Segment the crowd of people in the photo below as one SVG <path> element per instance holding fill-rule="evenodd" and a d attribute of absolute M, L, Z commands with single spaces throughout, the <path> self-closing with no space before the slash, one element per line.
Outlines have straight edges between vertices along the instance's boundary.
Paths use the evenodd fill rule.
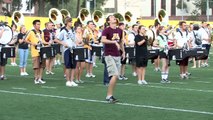
<path fill-rule="evenodd" d="M 17 26 L 13 23 L 11 27 L 14 35 L 14 39 L 11 44 L 16 46 L 19 57 L 20 76 L 29 75 L 26 70 L 29 51 L 31 52 L 32 61 L 34 73 L 34 84 L 45 84 L 46 82 L 43 77 L 43 70 L 45 70 L 45 74 L 50 75 L 54 74 L 54 65 L 59 65 L 63 64 L 64 76 L 67 79 L 66 86 L 71 87 L 75 87 L 84 82 L 82 79 L 83 72 L 86 65 L 86 73 L 85 77 L 90 78 L 88 77 L 95 78 L 96 76 L 93 72 L 93 68 L 96 67 L 96 55 L 92 54 L 92 45 L 94 44 L 103 45 L 104 52 L 103 54 L 102 61 L 104 65 L 104 75 L 103 79 L 104 85 L 108 86 L 108 88 L 106 100 L 110 102 L 117 102 L 118 100 L 113 97 L 113 91 L 115 87 L 117 79 L 122 80 L 128 80 L 125 69 L 127 63 L 131 64 L 132 68 L 132 75 L 138 78 L 137 80 L 137 84 L 142 85 L 148 84 L 148 80 L 145 79 L 146 69 L 148 62 L 147 53 L 148 49 L 159 50 L 159 56 L 151 61 L 155 66 L 154 71 L 161 72 L 161 76 L 160 83 L 172 83 L 169 79 L 169 65 L 168 50 L 182 48 L 186 46 L 190 48 L 206 48 L 208 55 L 211 45 L 211 38 L 212 30 L 211 26 L 204 21 L 200 25 L 191 23 L 188 26 L 185 21 L 179 21 L 179 27 L 175 28 L 172 26 L 162 26 L 159 22 L 155 22 L 153 26 L 146 27 L 139 22 L 135 23 L 130 26 L 126 26 L 123 22 L 118 22 L 116 18 L 112 14 L 106 18 L 106 23 L 101 26 L 96 26 L 93 21 L 88 21 L 86 26 L 77 21 L 78 22 L 73 23 L 72 18 L 66 18 L 64 22 L 65 26 L 60 23 L 55 23 L 49 22 L 45 23 L 45 30 L 40 30 L 41 20 L 33 20 L 33 29 L 27 32 L 24 25 L 20 26 L 19 33 L 17 30 Z M 180 68 L 180 79 L 188 79 L 190 75 L 188 68 L 188 64 L 191 60 L 193 64 L 192 68 L 208 67 L 209 65 L 208 61 L 209 57 L 198 60 L 188 57 L 182 60 L 175 61 Z M 40 43 L 43 46 L 51 46 L 54 44 L 59 44 L 61 52 L 53 57 L 45 59 L 41 59 L 38 46 Z M 72 49 L 78 47 L 88 48 L 88 58 L 84 60 L 79 60 L 74 57 Z M 129 58 L 125 51 L 126 46 L 135 47 L 135 58 Z M 148 46 L 149 39 L 148 41 L 147 31 L 152 31 L 154 34 L 154 41 L 152 41 L 151 46 Z M 7 61 L 1 63 L 1 80 L 6 79 L 4 71 Z M 17 66 L 17 65 L 15 57 L 11 59 L 11 66 Z M 0 38 L 3 33 L 4 35 L 4 30 L 0 30 Z M 161 68 L 159 67 L 161 62 Z"/>

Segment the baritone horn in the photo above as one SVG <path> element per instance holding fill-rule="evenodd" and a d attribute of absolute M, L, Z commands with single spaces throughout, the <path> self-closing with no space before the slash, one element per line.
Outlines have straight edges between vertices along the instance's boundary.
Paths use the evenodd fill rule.
<path fill-rule="evenodd" d="M 122 14 L 118 13 L 116 13 L 112 15 L 116 18 L 117 22 L 116 23 L 118 27 L 119 23 L 124 23 L 125 21 L 125 20 Z"/>
<path fill-rule="evenodd" d="M 61 9 L 60 11 L 62 15 L 62 19 L 64 23 L 65 19 L 66 18 L 68 17 L 71 18 L 71 16 L 68 10 L 64 9 Z"/>
<path fill-rule="evenodd" d="M 14 23 L 15 24 L 18 26 L 24 25 L 24 16 L 21 12 L 17 11 L 14 11 L 12 15 L 12 20 Z"/>
<path fill-rule="evenodd" d="M 165 10 L 163 9 L 162 9 L 158 12 L 157 19 L 158 21 L 161 26 L 167 26 L 169 21 L 169 18 Z"/>
<path fill-rule="evenodd" d="M 78 18 L 82 25 L 83 23 L 83 26 L 86 26 L 88 21 L 92 20 L 91 19 L 91 15 L 89 10 L 85 8 L 82 8 L 79 13 Z"/>
<path fill-rule="evenodd" d="M 136 24 L 136 20 L 137 20 L 133 15 L 131 12 L 127 11 L 124 15 L 125 21 L 128 26 L 132 26 L 132 25 Z"/>
<path fill-rule="evenodd" d="M 102 12 L 98 10 L 95 10 L 92 15 L 92 19 L 94 23 L 97 27 L 104 25 L 104 20 L 105 22 L 104 17 L 104 16 Z"/>
<path fill-rule="evenodd" d="M 49 17 L 50 21 L 54 23 L 54 24 L 59 23 L 63 23 L 62 19 L 62 15 L 60 11 L 59 10 L 55 8 L 51 8 L 49 11 Z"/>

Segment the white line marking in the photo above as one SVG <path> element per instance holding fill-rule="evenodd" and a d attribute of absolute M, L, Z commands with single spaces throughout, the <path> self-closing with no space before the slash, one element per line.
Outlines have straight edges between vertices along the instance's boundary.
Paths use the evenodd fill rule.
<path fill-rule="evenodd" d="M 41 88 L 52 89 L 56 89 L 56 87 L 45 86 L 41 86 Z"/>
<path fill-rule="evenodd" d="M 196 82 L 201 83 L 205 83 L 208 84 L 212 82 L 202 81 L 193 81 Z"/>
<path fill-rule="evenodd" d="M 146 85 L 142 85 L 132 84 L 134 83 L 130 84 L 132 83 L 125 84 L 117 83 L 117 85 L 124 86 L 141 86 L 154 88 L 167 89 L 177 90 L 184 91 L 191 91 L 202 92 L 213 93 L 213 90 L 204 90 L 198 89 L 184 88 L 170 87 L 162 86 L 158 86 L 148 85 L 150 84 Z M 165 84 L 168 85 L 169 85 L 169 84 Z M 171 84 L 173 83 L 169 83 Z"/>
<path fill-rule="evenodd" d="M 116 103 L 116 105 L 128 106 L 132 107 L 147 108 L 153 109 L 164 110 L 171 111 L 182 112 L 193 113 L 202 114 L 209 115 L 213 115 L 213 112 L 200 111 L 194 110 L 181 109 L 175 108 L 157 107 L 159 106 L 142 105 L 138 104 L 124 103 Z M 12 91 L 0 90 L 1 93 L 3 93 L 15 94 L 24 95 L 32 96 L 47 97 L 53 98 L 64 99 L 74 100 L 81 101 L 92 102 L 97 103 L 108 103 L 105 101 L 96 100 L 90 99 L 78 98 L 72 97 L 58 96 L 52 95 L 42 94 L 32 93 L 16 92 Z"/>
<path fill-rule="evenodd" d="M 12 89 L 19 90 L 26 90 L 28 89 L 24 88 L 12 87 Z"/>

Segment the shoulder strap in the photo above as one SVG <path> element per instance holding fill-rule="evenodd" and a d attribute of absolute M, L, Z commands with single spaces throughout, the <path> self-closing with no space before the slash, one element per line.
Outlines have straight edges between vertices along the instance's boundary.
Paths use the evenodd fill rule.
<path fill-rule="evenodd" d="M 33 34 L 36 34 L 36 30 L 34 29 L 31 30 L 35 33 Z M 43 31 L 39 30 L 40 34 L 42 34 L 42 32 Z"/>
<path fill-rule="evenodd" d="M 134 32 L 130 32 L 134 35 L 134 38 L 136 36 Z"/>

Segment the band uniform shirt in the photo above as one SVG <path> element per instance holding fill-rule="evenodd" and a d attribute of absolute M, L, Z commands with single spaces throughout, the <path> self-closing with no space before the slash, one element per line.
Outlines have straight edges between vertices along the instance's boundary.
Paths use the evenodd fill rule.
<path fill-rule="evenodd" d="M 148 54 L 147 45 L 147 39 L 146 41 L 145 36 L 142 36 L 138 34 L 137 36 L 136 34 L 134 41 L 135 41 L 136 55 L 136 59 L 145 58 L 147 59 Z M 139 47 L 138 42 L 139 42 L 143 41 L 141 40 L 145 40 L 145 42 L 141 45 Z"/>
<path fill-rule="evenodd" d="M 123 32 L 122 31 L 121 29 L 117 28 L 114 29 L 110 27 L 106 28 L 105 28 L 102 33 L 102 36 L 105 36 L 107 40 L 109 40 L 113 41 L 112 37 L 113 38 L 117 38 L 113 40 L 120 41 L 121 41 Z M 117 46 L 114 44 L 105 44 L 104 55 L 104 56 L 108 56 L 110 55 L 116 57 L 120 56 L 120 50 L 118 50 Z"/>
<path fill-rule="evenodd" d="M 27 36 L 25 40 L 30 42 L 34 44 L 38 44 L 40 41 L 41 38 L 43 44 L 44 42 L 45 44 L 44 37 L 43 33 L 41 33 L 38 31 L 36 31 L 36 35 L 32 29 Z M 32 57 L 36 57 L 41 56 L 39 54 L 39 50 L 37 50 L 35 46 L 31 45 L 30 49 L 31 47 L 31 55 Z"/>
<path fill-rule="evenodd" d="M 192 41 L 191 42 L 192 48 L 195 48 L 199 46 L 195 43 L 195 38 L 194 33 L 199 39 L 201 37 L 198 31 L 199 30 L 194 30 L 189 33 L 189 34 Z"/>
<path fill-rule="evenodd" d="M 135 36 L 137 35 L 134 31 L 130 31 L 128 35 L 128 44 L 131 44 L 131 47 L 134 47 L 135 41 Z"/>
<path fill-rule="evenodd" d="M 182 31 L 180 32 L 176 32 L 175 37 L 176 41 L 177 39 L 177 44 L 179 47 L 183 47 L 185 43 L 186 45 L 188 41 L 189 41 L 190 37 L 189 33 L 185 31 L 184 32 Z M 182 36 L 181 34 L 182 32 Z"/>
<path fill-rule="evenodd" d="M 71 48 L 71 49 L 75 47 L 76 47 L 75 40 L 75 35 L 72 31 L 71 29 L 67 31 L 67 29 L 63 29 L 59 34 L 57 37 L 57 39 L 58 39 L 64 42 L 68 45 L 68 48 L 65 48 L 65 46 L 62 47 L 64 53 L 67 49 Z"/>
<path fill-rule="evenodd" d="M 162 48 L 161 47 L 165 47 L 166 46 L 168 47 L 168 40 L 167 37 L 165 35 L 162 35 L 161 36 L 159 35 L 157 36 L 157 39 L 160 47 L 160 51 L 163 51 L 164 49 Z M 162 37 L 161 37 L 162 36 Z M 162 39 L 163 38 L 163 39 Z"/>
<path fill-rule="evenodd" d="M 17 37 L 18 41 L 18 48 L 21 49 L 28 49 L 28 44 L 25 42 L 19 43 L 19 39 L 24 39 L 24 38 L 26 34 L 20 33 L 18 35 L 18 39 Z"/>
<path fill-rule="evenodd" d="M 209 41 L 203 40 L 206 39 L 210 39 L 209 36 L 210 38 L 210 33 L 208 29 L 206 28 L 201 27 L 198 31 L 198 32 L 200 35 L 201 41 L 202 39 L 202 44 L 210 44 Z"/>

